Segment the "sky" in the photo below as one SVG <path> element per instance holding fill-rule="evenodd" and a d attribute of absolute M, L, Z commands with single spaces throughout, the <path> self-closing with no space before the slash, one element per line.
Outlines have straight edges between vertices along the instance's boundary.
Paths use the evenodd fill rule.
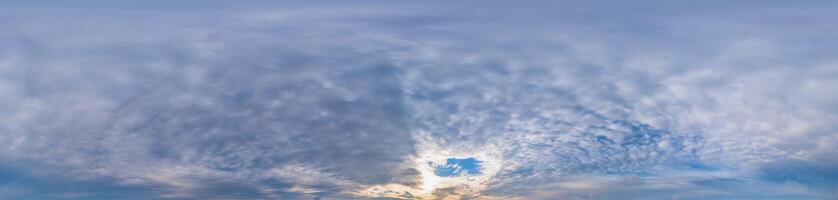
<path fill-rule="evenodd" d="M 9 0 L 0 2 L 0 199 L 31 200 L 144 200 L 253 199 L 278 200 L 437 199 L 492 200 L 635 199 L 652 200 L 751 199 L 838 200 L 838 72 L 838 1 L 498 1 L 319 1 L 77 0 Z"/>

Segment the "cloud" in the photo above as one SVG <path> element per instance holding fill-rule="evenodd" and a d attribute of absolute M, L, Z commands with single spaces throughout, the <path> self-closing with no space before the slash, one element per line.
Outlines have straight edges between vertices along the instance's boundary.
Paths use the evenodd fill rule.
<path fill-rule="evenodd" d="M 351 5 L 344 3 L 241 3 L 150 2 L 139 5 L 88 1 L 73 5 L 55 4 L 48 6 L 17 2 L 3 10 L 1 25 L 11 28 L 0 35 L 0 88 L 0 160 L 17 165 L 0 165 L 0 196 L 51 199 L 167 199 L 362 199 L 366 198 L 495 199 L 618 198 L 632 195 L 644 199 L 827 199 L 834 194 L 835 145 L 837 61 L 828 53 L 835 49 L 832 4 L 802 5 L 772 2 L 753 7 L 715 2 L 687 5 L 636 3 L 480 3 L 485 12 L 461 3 L 365 2 Z M 464 157 L 479 160 L 479 172 L 440 177 L 434 167 Z M 62 182 L 46 178 L 60 175 Z"/>

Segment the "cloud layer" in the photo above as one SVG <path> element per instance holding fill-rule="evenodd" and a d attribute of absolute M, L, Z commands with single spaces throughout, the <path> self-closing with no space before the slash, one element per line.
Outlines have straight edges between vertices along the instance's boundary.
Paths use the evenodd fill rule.
<path fill-rule="evenodd" d="M 711 1 L 698 4 L 652 3 L 452 3 L 364 2 L 360 3 L 174 2 L 121 3 L 86 1 L 73 4 L 46 2 L 14 2 L 0 9 L 0 26 L 9 28 L 0 35 L 0 196 L 18 199 L 631 199 L 834 199 L 837 195 L 838 143 L 838 59 L 829 53 L 838 51 L 835 3 L 796 4 L 772 2 L 755 5 Z M 479 172 L 442 176 L 434 170 L 450 159 L 478 159 Z"/>

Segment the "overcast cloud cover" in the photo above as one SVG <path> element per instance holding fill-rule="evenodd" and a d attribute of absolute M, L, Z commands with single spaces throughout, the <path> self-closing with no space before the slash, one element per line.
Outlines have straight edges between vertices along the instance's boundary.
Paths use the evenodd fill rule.
<path fill-rule="evenodd" d="M 316 3 L 259 1 L 123 1 L 119 0 L 45 1 L 12 0 L 0 2 L 0 199 L 417 199 L 806 199 L 819 200 L 838 199 L 838 31 L 838 3 L 831 1 L 525 1 L 429 1 L 329 1 Z"/>

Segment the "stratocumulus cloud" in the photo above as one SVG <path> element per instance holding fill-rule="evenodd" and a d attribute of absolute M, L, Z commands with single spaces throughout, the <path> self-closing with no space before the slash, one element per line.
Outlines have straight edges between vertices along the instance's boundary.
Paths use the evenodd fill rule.
<path fill-rule="evenodd" d="M 141 2 L 84 0 L 80 1 L 11 1 L 0 6 L 0 157 L 0 199 L 838 199 L 838 88 L 838 25 L 838 4 L 831 2 L 682 2 L 660 1 L 628 2 L 389 2 L 381 1 L 305 3 L 295 2 L 145 1 Z"/>

